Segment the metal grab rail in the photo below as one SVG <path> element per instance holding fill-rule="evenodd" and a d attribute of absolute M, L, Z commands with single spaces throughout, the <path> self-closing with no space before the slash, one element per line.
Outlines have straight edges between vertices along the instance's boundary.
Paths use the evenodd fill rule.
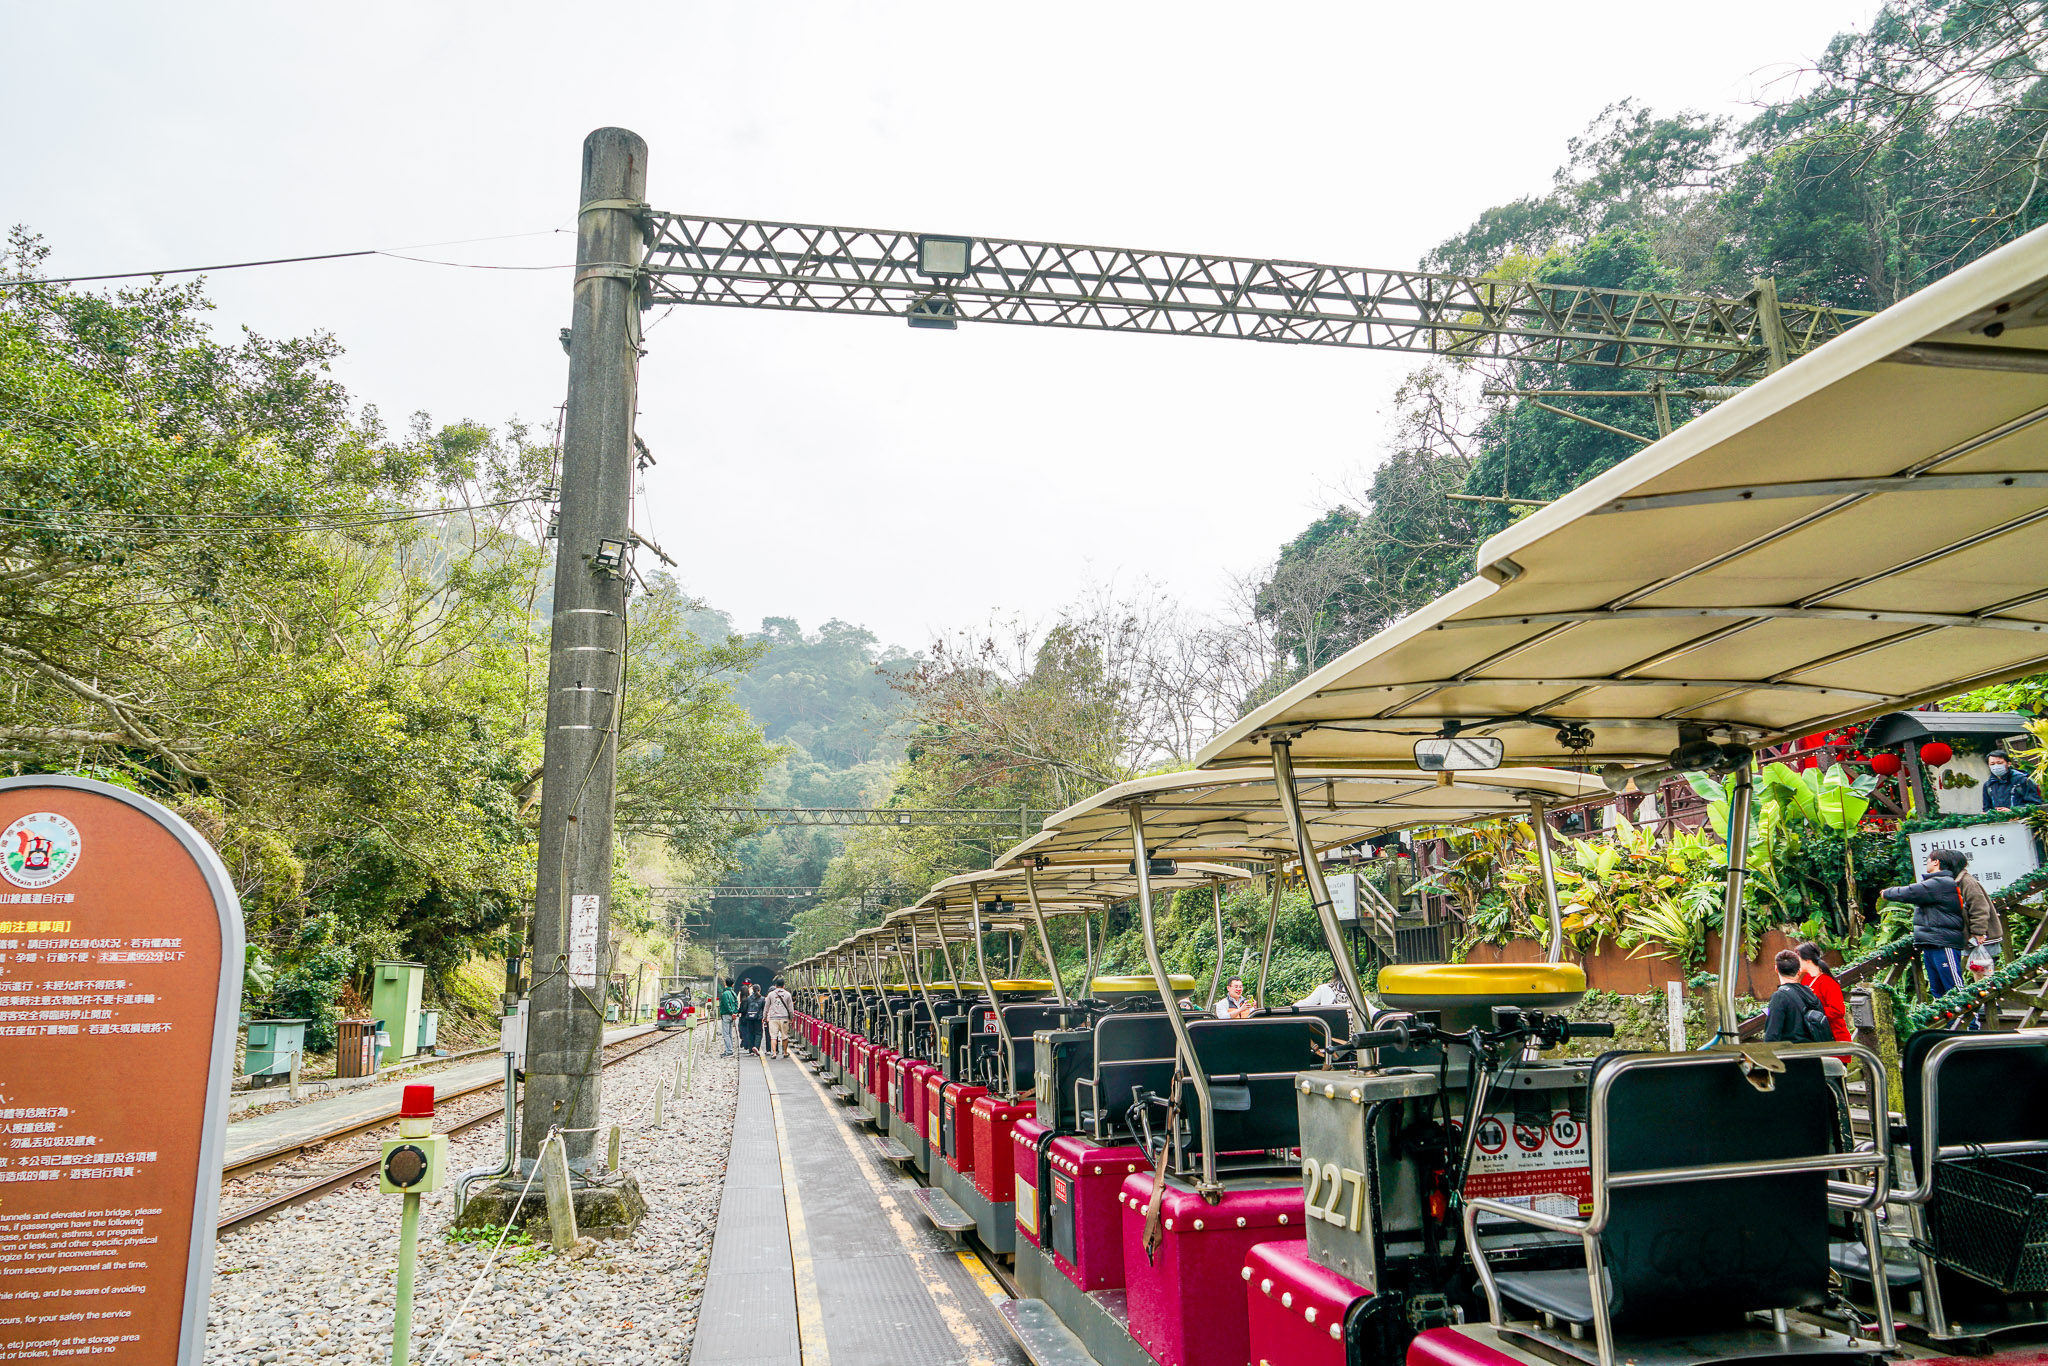
<path fill-rule="evenodd" d="M 1579 1236 L 1585 1252 L 1598 1366 L 1616 1366 L 1612 1326 L 1600 1237 L 1612 1215 L 1610 1195 L 1614 1189 L 1819 1171 L 1870 1171 L 1869 1187 L 1829 1181 L 1829 1205 L 1858 1212 L 1871 1267 L 1883 1267 L 1878 1223 L 1889 1196 L 1890 1137 L 1881 1127 L 1869 1151 L 1815 1154 L 1792 1158 L 1733 1163 L 1712 1163 L 1611 1174 L 1605 1140 L 1609 1130 L 1610 1095 L 1617 1078 L 1629 1072 L 1662 1067 L 1737 1066 L 1742 1056 L 1730 1050 L 1689 1053 L 1624 1055 L 1602 1064 L 1592 1081 L 1588 1129 L 1593 1209 L 1580 1219 L 1551 1214 L 1486 1197 L 1468 1197 L 1462 1202 L 1465 1237 L 1495 1329 L 1504 1325 L 1499 1289 L 1478 1236 L 1478 1215 L 1490 1213 L 1552 1231 Z M 1884 1094 L 1884 1060 L 1863 1045 L 1826 1042 L 1777 1049 L 1785 1057 L 1854 1055 L 1865 1063 L 1875 1094 Z M 1887 1279 L 1881 1272 L 1872 1277 L 1882 1348 L 1889 1350 L 1897 1345 Z"/>

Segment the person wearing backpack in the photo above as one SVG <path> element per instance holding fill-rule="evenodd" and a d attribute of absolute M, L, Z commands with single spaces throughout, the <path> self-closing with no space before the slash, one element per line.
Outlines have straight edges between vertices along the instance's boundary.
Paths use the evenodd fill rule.
<path fill-rule="evenodd" d="M 735 1056 L 735 1027 L 740 1011 L 739 999 L 733 988 L 733 980 L 728 978 L 724 981 L 718 1000 L 718 1010 L 724 1045 L 724 1056 Z"/>
<path fill-rule="evenodd" d="M 1777 954 L 1774 961 L 1780 983 L 1768 1002 L 1764 1042 L 1783 1043 L 1799 1043 L 1833 1041 L 1834 1035 L 1820 998 L 1801 981 L 1801 959 L 1795 951 L 1785 949 Z"/>
<path fill-rule="evenodd" d="M 764 997 L 758 985 L 751 981 L 744 984 L 740 1006 L 740 1028 L 743 1051 L 748 1054 L 758 1056 L 761 1039 L 765 1009 Z"/>

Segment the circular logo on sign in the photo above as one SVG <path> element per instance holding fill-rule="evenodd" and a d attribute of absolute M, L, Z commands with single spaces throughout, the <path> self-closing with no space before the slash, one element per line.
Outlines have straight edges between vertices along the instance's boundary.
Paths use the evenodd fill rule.
<path fill-rule="evenodd" d="M 1476 1131 L 1476 1146 L 1480 1152 L 1490 1155 L 1499 1153 L 1505 1148 L 1507 1140 L 1506 1126 L 1497 1118 L 1489 1116 L 1482 1119 Z"/>
<path fill-rule="evenodd" d="M 1517 1147 L 1525 1152 L 1537 1152 L 1544 1146 L 1549 1134 L 1548 1127 L 1541 1123 L 1529 1123 L 1517 1121 L 1513 1127 L 1513 1134 Z"/>
<path fill-rule="evenodd" d="M 0 834 L 0 876 L 15 886 L 33 890 L 50 886 L 60 881 L 72 871 L 78 861 L 81 842 L 77 828 L 70 820 L 56 813 L 38 812 L 19 817 Z"/>
<path fill-rule="evenodd" d="M 1580 1123 L 1567 1111 L 1558 1111 L 1553 1116 L 1550 1127 L 1550 1132 L 1555 1143 L 1562 1148 L 1571 1148 L 1578 1145 L 1580 1138 Z"/>

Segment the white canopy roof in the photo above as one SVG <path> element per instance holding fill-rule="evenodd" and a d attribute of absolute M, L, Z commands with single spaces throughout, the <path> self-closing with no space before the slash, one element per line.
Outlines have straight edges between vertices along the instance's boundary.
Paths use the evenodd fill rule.
<path fill-rule="evenodd" d="M 1068 863 L 1131 857 L 1130 807 L 1143 807 L 1148 852 L 1157 859 L 1211 858 L 1297 861 L 1298 855 L 1283 814 L 1272 768 L 1263 765 L 1239 770 L 1154 775 L 1110 787 L 1050 817 L 1041 832 L 1010 850 L 999 862 L 1010 867 L 1032 858 L 1052 860 L 1040 883 Z M 1319 850 L 1356 842 L 1386 831 L 1424 824 L 1452 824 L 1526 812 L 1531 797 L 1551 804 L 1604 793 L 1597 777 L 1559 769 L 1519 768 L 1460 775 L 1451 785 L 1411 770 L 1350 770 L 1297 773 L 1296 784 L 1311 838 Z"/>
<path fill-rule="evenodd" d="M 1200 754 L 1204 766 L 1266 763 L 1270 735 L 1291 733 L 1296 764 L 1409 764 L 1412 741 L 1454 722 L 1505 741 L 1506 762 L 1659 761 L 1692 739 L 1755 743 L 1810 733 L 2048 667 L 2048 228 L 2039 229 L 1885 310 L 1484 543 L 1477 577 L 1362 644 L 1235 724 Z M 1569 746 L 1559 743 L 1561 722 L 1589 729 Z"/>

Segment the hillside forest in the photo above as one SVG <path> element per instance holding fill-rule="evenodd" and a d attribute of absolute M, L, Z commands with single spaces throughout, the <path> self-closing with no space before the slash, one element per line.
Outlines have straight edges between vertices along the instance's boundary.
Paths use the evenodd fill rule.
<path fill-rule="evenodd" d="M 1 759 L 13 773 L 76 772 L 147 792 L 182 812 L 222 850 L 249 917 L 248 1008 L 327 1021 L 359 1005 L 371 962 L 390 956 L 424 961 L 447 993 L 465 967 L 517 951 L 532 890 L 556 471 L 553 433 L 518 422 L 386 417 L 333 380 L 336 337 L 218 336 L 202 282 L 94 289 L 44 282 L 47 244 L 17 227 L 0 265 L 0 572 Z M 996 618 L 920 643 L 885 643 L 849 620 L 737 622 L 665 573 L 635 583 L 621 745 L 615 933 L 661 962 L 706 934 L 783 935 L 804 953 L 1002 852 L 1016 834 L 888 824 L 840 829 L 753 822 L 728 813 L 746 807 L 963 807 L 1021 811 L 1019 830 L 1111 782 L 1184 765 L 1221 725 L 1467 577 L 1481 539 L 1633 453 L 1657 433 L 1652 404 L 1628 395 L 1555 398 L 1601 428 L 1504 396 L 1511 389 L 1646 391 L 1648 375 L 1445 356 L 1407 376 L 1394 422 L 1349 453 L 1342 491 L 1264 566 L 1241 566 L 1232 602 L 1196 613 L 1159 585 L 1097 589 L 1044 622 Z M 1506 198 L 1424 255 L 1425 270 L 1742 297 L 1768 278 L 1785 299 L 1877 310 L 2048 219 L 2047 4 L 1895 0 L 1812 64 L 1783 70 L 1744 120 L 1623 101 L 1568 143 L 1551 183 Z M 1647 934 L 1589 912 L 1625 895 L 1615 869 L 1681 863 L 1650 909 L 1680 904 L 1700 849 L 1589 849 L 1581 935 Z M 1516 915 L 1514 834 L 1460 851 L 1470 923 Z M 1278 989 L 1304 988 L 1323 975 L 1308 916 L 1289 908 L 1274 969 Z M 1821 888 L 1769 912 L 1847 936 L 1878 911 Z M 1219 952 L 1203 914 L 1172 912 L 1172 957 L 1193 968 Z M 651 890 L 738 884 L 822 889 L 816 897 L 724 899 Z M 2032 679 L 1953 704 L 2037 709 L 2045 684 Z M 1246 936 L 1261 912 L 1254 896 L 1230 907 L 1230 935 Z M 1809 831 L 1815 868 L 1840 851 Z M 1712 400 L 1673 399 L 1679 423 Z M 1126 938 L 1106 961 L 1136 965 Z M 1784 791 L 1792 835 L 1803 806 Z"/>

